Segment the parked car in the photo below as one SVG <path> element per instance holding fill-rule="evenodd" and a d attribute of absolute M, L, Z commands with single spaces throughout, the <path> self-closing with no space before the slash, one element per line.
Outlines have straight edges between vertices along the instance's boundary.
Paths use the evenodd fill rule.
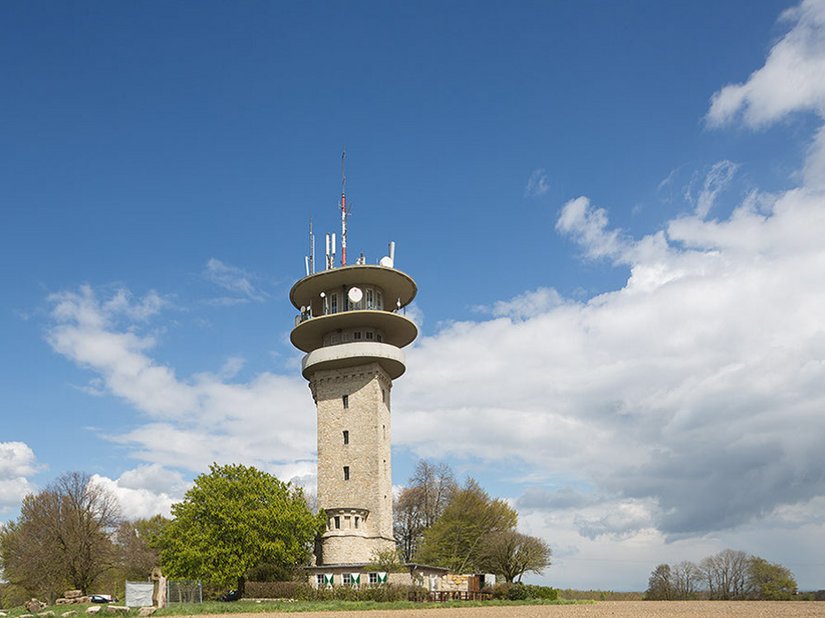
<path fill-rule="evenodd" d="M 219 597 L 218 600 L 224 602 L 230 602 L 237 601 L 241 598 L 241 594 L 238 590 L 232 589 L 227 592 Z"/>
<path fill-rule="evenodd" d="M 94 594 L 89 596 L 92 603 L 112 603 L 117 601 L 117 599 L 111 595 L 98 594 Z"/>

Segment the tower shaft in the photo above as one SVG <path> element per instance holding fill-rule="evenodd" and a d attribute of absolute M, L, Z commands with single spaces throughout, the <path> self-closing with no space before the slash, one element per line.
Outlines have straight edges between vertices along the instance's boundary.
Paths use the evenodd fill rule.
<path fill-rule="evenodd" d="M 302 373 L 308 381 L 316 405 L 318 428 L 318 506 L 326 512 L 327 525 L 316 552 L 316 564 L 321 565 L 347 565 L 370 562 L 381 552 L 394 549 L 392 510 L 391 439 L 391 393 L 393 381 L 405 372 L 403 348 L 415 339 L 418 328 L 398 311 L 415 297 L 416 285 L 408 275 L 391 267 L 356 264 L 309 275 L 295 284 L 289 294 L 293 305 L 301 311 L 290 337 L 293 344 L 306 353 L 302 362 Z"/>

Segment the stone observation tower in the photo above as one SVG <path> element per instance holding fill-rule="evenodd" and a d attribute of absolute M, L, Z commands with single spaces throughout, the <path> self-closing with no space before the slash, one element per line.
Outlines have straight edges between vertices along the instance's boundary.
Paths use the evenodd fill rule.
<path fill-rule="evenodd" d="M 362 256 L 354 265 L 346 265 L 346 198 L 342 189 L 342 239 L 341 266 L 335 267 L 335 236 L 327 236 L 326 269 L 314 271 L 314 247 L 306 261 L 306 276 L 294 284 L 289 298 L 299 312 L 290 336 L 292 344 L 305 353 L 302 363 L 302 374 L 308 381 L 317 409 L 317 505 L 327 513 L 327 527 L 316 550 L 316 566 L 355 565 L 369 563 L 378 551 L 394 550 L 392 506 L 393 498 L 390 453 L 392 383 L 405 372 L 405 358 L 402 349 L 415 339 L 418 327 L 400 312 L 416 295 L 416 284 L 410 276 L 394 268 L 394 243 L 390 243 L 389 254 L 376 265 L 368 265 Z"/>

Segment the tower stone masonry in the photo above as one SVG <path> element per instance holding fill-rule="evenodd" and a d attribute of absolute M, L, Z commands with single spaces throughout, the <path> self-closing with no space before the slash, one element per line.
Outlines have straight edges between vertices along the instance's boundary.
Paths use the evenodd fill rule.
<path fill-rule="evenodd" d="M 392 504 L 391 443 L 391 392 L 394 380 L 405 372 L 405 358 L 402 349 L 417 337 L 417 326 L 401 312 L 415 297 L 417 289 L 412 277 L 394 268 L 393 258 L 384 258 L 380 265 L 354 264 L 312 273 L 295 283 L 290 292 L 290 300 L 299 312 L 290 338 L 294 346 L 306 353 L 302 362 L 302 374 L 308 381 L 317 409 L 317 504 L 327 515 L 327 527 L 316 550 L 317 566 L 365 564 L 374 558 L 377 551 L 394 550 Z"/>

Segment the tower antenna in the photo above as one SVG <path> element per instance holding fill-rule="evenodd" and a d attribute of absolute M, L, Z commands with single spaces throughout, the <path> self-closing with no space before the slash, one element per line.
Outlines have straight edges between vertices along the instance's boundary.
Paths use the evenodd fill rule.
<path fill-rule="evenodd" d="M 346 187 L 345 164 L 345 149 L 342 149 L 342 185 L 341 208 L 341 224 L 342 228 L 341 235 L 341 266 L 346 266 L 346 221 L 348 214 L 346 206 L 346 197 L 345 193 Z"/>
<path fill-rule="evenodd" d="M 309 224 L 309 239 L 310 243 L 309 266 L 309 274 L 315 274 L 315 239 L 313 229 L 313 222 L 312 217 L 310 217 Z"/>

